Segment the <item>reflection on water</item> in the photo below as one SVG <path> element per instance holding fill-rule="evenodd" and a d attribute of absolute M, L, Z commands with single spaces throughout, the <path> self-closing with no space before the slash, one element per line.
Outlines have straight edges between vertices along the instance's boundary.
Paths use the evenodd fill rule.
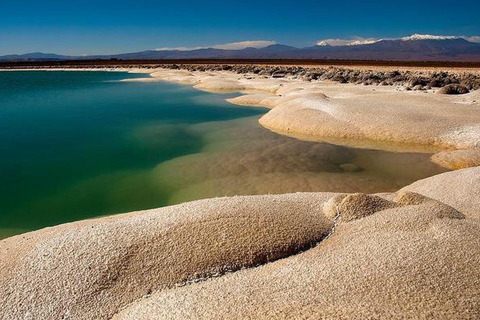
<path fill-rule="evenodd" d="M 54 224 L 103 215 L 151 208 L 209 197 L 311 191 L 354 192 L 378 192 L 395 191 L 411 182 L 445 171 L 431 162 L 429 153 L 398 153 L 338 146 L 326 143 L 303 141 L 270 132 L 258 124 L 258 118 L 265 109 L 234 106 L 225 102 L 222 96 L 200 92 L 184 86 L 153 83 L 121 83 L 113 81 L 126 76 L 121 74 L 87 73 L 63 73 L 59 76 L 54 73 L 18 74 L 13 75 L 18 82 L 0 78 L 0 84 L 15 86 L 12 90 L 0 91 L 3 98 L 0 108 L 0 170 L 3 180 L 0 190 L 0 238 Z M 63 77 L 52 84 L 51 77 Z M 39 87 L 33 91 L 29 88 L 39 82 Z M 30 87 L 25 85 L 25 81 L 32 81 Z"/>

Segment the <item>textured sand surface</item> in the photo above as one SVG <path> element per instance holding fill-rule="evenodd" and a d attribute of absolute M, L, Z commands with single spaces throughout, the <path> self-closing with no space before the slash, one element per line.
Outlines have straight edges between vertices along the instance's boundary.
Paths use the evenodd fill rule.
<path fill-rule="evenodd" d="M 442 174 L 418 181 L 402 189 L 402 191 L 406 191 L 417 192 L 447 204 L 462 212 L 466 217 L 474 219 L 480 219 L 480 167 L 475 167 Z"/>
<path fill-rule="evenodd" d="M 373 196 L 362 194 L 304 193 L 270 196 L 219 198 L 193 202 L 165 208 L 67 224 L 5 239 L 0 244 L 0 319 L 32 318 L 51 319 L 106 319 L 113 316 L 117 319 L 284 319 L 291 318 L 312 319 L 406 319 L 477 319 L 480 315 L 480 223 L 477 216 L 480 209 L 478 179 L 480 172 L 478 167 L 446 173 L 417 182 L 398 193 Z"/>
<path fill-rule="evenodd" d="M 121 307 L 155 290 L 166 288 L 192 280 L 268 262 L 308 248 L 327 235 L 333 223 L 323 215 L 320 204 L 329 198 L 329 194 L 296 194 L 284 196 L 264 196 L 225 198 L 188 203 L 182 205 L 112 217 L 69 224 L 25 234 L 0 241 L 0 319 L 17 319 L 31 316 L 35 319 L 83 318 L 87 319 L 108 318 Z"/>
<path fill-rule="evenodd" d="M 137 302 L 118 314 L 116 319 L 151 319 L 153 315 L 158 319 L 372 319 L 476 319 L 480 314 L 480 272 L 476 266 L 480 258 L 480 224 L 475 220 L 465 219 L 463 215 L 452 208 L 437 202 L 428 200 L 423 203 L 399 206 L 389 209 L 380 206 L 380 211 L 362 218 L 344 221 L 342 215 L 333 235 L 316 247 L 304 253 L 257 268 L 245 270 L 185 287 L 156 293 L 150 297 Z M 355 212 L 362 212 L 362 206 L 358 205 Z"/>

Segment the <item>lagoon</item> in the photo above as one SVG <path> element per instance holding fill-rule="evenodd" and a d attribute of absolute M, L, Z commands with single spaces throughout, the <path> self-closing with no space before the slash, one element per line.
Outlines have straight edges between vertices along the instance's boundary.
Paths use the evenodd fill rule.
<path fill-rule="evenodd" d="M 17 72 L 0 72 L 0 238 L 61 223 L 99 216 L 152 208 L 209 197 L 306 191 L 365 192 L 393 191 L 416 180 L 446 171 L 431 163 L 429 153 L 400 153 L 343 147 L 325 143 L 302 141 L 272 133 L 258 124 L 258 119 L 267 109 L 232 105 L 224 99 L 235 96 L 205 93 L 186 86 L 162 82 L 121 82 L 122 79 L 145 77 L 145 75 L 119 72 L 48 71 L 21 71 Z"/>

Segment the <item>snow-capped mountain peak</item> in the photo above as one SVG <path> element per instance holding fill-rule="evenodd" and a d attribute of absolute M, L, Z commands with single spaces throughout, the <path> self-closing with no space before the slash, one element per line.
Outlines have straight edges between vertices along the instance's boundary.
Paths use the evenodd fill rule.
<path fill-rule="evenodd" d="M 317 46 L 324 47 L 330 47 L 331 45 L 325 41 L 321 41 L 317 43 Z"/>
<path fill-rule="evenodd" d="M 413 34 L 413 35 L 406 37 L 401 38 L 401 40 L 406 41 L 429 40 L 448 40 L 459 39 L 459 37 L 455 36 L 443 36 L 431 35 Z"/>

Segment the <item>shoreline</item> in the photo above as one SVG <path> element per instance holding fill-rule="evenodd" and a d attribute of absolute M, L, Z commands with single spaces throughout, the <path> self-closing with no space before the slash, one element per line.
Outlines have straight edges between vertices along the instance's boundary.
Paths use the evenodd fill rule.
<path fill-rule="evenodd" d="M 247 74 L 281 78 L 295 77 L 306 81 L 319 80 L 330 80 L 342 83 L 351 83 L 373 85 L 379 84 L 384 85 L 403 85 L 408 86 L 409 82 L 416 82 L 413 86 L 420 84 L 424 87 L 432 87 L 432 83 L 440 87 L 450 84 L 459 84 L 463 81 L 467 81 L 466 85 L 471 91 L 480 88 L 480 67 L 463 67 L 421 66 L 381 65 L 357 65 L 327 64 L 318 66 L 314 64 L 271 64 L 265 63 L 259 64 L 255 63 L 249 64 L 230 64 L 226 63 L 218 64 L 207 63 L 200 64 L 199 63 L 175 63 L 127 65 L 95 65 L 85 66 L 79 65 L 53 66 L 24 66 L 0 67 L 0 72 L 5 71 L 108 71 L 129 72 L 133 70 L 139 73 L 152 73 L 158 70 L 179 70 L 208 72 L 219 71 L 228 71 L 239 74 Z"/>
<path fill-rule="evenodd" d="M 293 101 L 290 105 L 319 110 L 341 120 L 351 115 L 337 116 L 332 114 L 328 109 L 340 109 L 332 103 L 343 98 L 357 98 L 361 99 L 370 93 L 378 95 L 372 99 L 381 99 L 385 98 L 390 100 L 408 97 L 415 108 L 427 103 L 439 103 L 444 109 L 446 105 L 476 106 L 480 104 L 480 90 L 471 89 L 470 93 L 459 95 L 432 95 L 441 89 L 426 87 L 409 90 L 407 79 L 394 84 L 384 85 L 379 83 L 359 84 L 351 84 L 336 80 L 314 80 L 302 78 L 297 75 L 286 74 L 279 77 L 269 75 L 279 71 L 270 70 L 268 74 L 261 74 L 249 73 L 247 69 L 236 72 L 228 71 L 209 71 L 209 69 L 217 70 L 219 66 L 202 67 L 201 71 L 197 71 L 198 66 L 187 66 L 183 69 L 177 69 L 177 65 L 172 65 L 171 69 L 113 68 L 92 68 L 68 69 L 62 68 L 22 69 L 22 71 L 74 71 L 112 71 L 149 74 L 151 78 L 128 79 L 124 81 L 164 81 L 190 85 L 196 89 L 214 93 L 242 93 L 241 97 L 226 100 L 233 104 L 247 106 L 259 106 L 271 109 Z M 433 145 L 435 150 L 446 149 L 465 149 L 480 146 L 480 141 L 474 140 L 465 143 L 465 139 L 457 137 L 457 141 L 442 139 L 441 134 L 431 135 L 425 138 L 420 137 L 417 142 L 411 137 L 406 137 L 404 132 L 395 138 L 393 130 L 387 137 L 375 137 L 371 134 L 363 137 L 351 132 L 331 133 L 327 135 L 318 134 L 318 130 L 311 130 L 295 128 L 289 128 L 282 124 L 275 124 L 269 119 L 264 119 L 261 124 L 275 132 L 309 140 L 318 141 L 326 138 L 332 141 L 350 140 L 354 143 L 358 140 L 364 145 L 374 146 L 377 141 L 381 144 L 398 143 L 400 150 L 402 144 L 412 146 L 416 151 L 424 145 L 428 148 Z M 352 67 L 347 70 L 368 70 L 367 76 L 372 78 L 372 68 Z M 453 131 L 462 128 L 460 123 L 444 127 Z M 320 99 L 324 100 L 326 107 L 309 105 Z M 375 67 L 383 73 L 387 70 L 400 69 L 396 67 Z M 333 74 L 345 72 L 343 67 L 333 67 Z M 480 69 L 475 69 L 474 75 L 478 76 L 480 86 Z M 306 101 L 298 101 L 303 96 L 307 96 Z M 352 102 L 348 101 L 349 105 L 339 107 L 351 107 Z M 469 124 L 468 120 L 464 122 L 463 128 Z M 289 117 L 298 117 L 293 112 Z M 446 74 L 446 81 L 452 81 Z M 461 72 L 458 74 L 473 74 L 466 72 Z M 252 66 L 252 68 L 261 68 L 261 66 Z M 329 74 L 326 78 L 335 78 Z M 325 90 L 328 94 L 323 94 L 321 90 Z M 421 92 L 427 96 L 418 96 Z M 407 74 L 411 68 L 406 67 Z M 478 133 L 476 129 L 471 134 Z M 476 119 L 470 123 L 476 123 Z"/>
<path fill-rule="evenodd" d="M 18 69 L 18 71 L 108 71 L 148 74 L 150 78 L 140 78 L 120 80 L 127 82 L 154 82 L 159 81 L 172 82 L 191 86 L 196 89 L 212 93 L 241 93 L 240 97 L 225 100 L 238 106 L 257 106 L 271 109 L 258 121 L 263 127 L 275 133 L 305 141 L 326 142 L 342 146 L 398 152 L 409 152 L 436 153 L 432 157 L 433 162 L 449 170 L 455 170 L 480 165 L 480 89 L 480 68 L 468 69 L 452 69 L 439 73 L 437 68 L 382 66 L 333 66 L 320 68 L 324 76 L 316 80 L 304 76 L 305 72 L 320 69 L 316 66 L 228 65 L 188 65 L 168 64 L 159 68 L 149 67 L 131 68 L 119 67 L 107 68 L 100 66 L 89 68 L 77 68 L 37 67 L 33 69 Z M 442 89 L 427 86 L 411 90 L 411 79 L 427 82 L 430 76 L 437 82 L 460 82 L 462 76 L 470 79 L 474 89 L 465 94 L 437 94 Z M 355 77 L 367 77 L 367 83 L 345 83 L 337 78 L 337 74 L 351 74 L 355 71 Z M 387 77 L 393 73 L 395 79 L 399 77 L 404 80 L 387 84 L 380 83 L 378 73 Z M 373 77 L 378 83 L 369 82 Z M 281 71 L 280 78 L 274 75 Z M 376 111 L 371 118 L 371 110 Z"/>
<path fill-rule="evenodd" d="M 215 93 L 239 92 L 243 95 L 226 101 L 237 105 L 266 107 L 271 110 L 258 121 L 262 126 L 277 133 L 305 140 L 331 142 L 335 144 L 392 151 L 440 152 L 433 160 L 437 163 L 449 169 L 458 169 L 480 164 L 480 90 L 474 90 L 467 94 L 454 95 L 438 94 L 438 88 L 414 91 L 403 88 L 399 85 L 393 86 L 342 84 L 331 81 L 307 81 L 290 77 L 276 78 L 252 74 L 238 74 L 227 71 L 196 71 L 162 69 L 151 72 L 151 76 L 161 81 L 173 82 L 190 85 L 199 90 Z M 130 81 L 142 81 L 141 77 Z M 465 150 L 460 153 L 456 150 Z M 147 81 L 153 81 L 150 77 Z"/>

